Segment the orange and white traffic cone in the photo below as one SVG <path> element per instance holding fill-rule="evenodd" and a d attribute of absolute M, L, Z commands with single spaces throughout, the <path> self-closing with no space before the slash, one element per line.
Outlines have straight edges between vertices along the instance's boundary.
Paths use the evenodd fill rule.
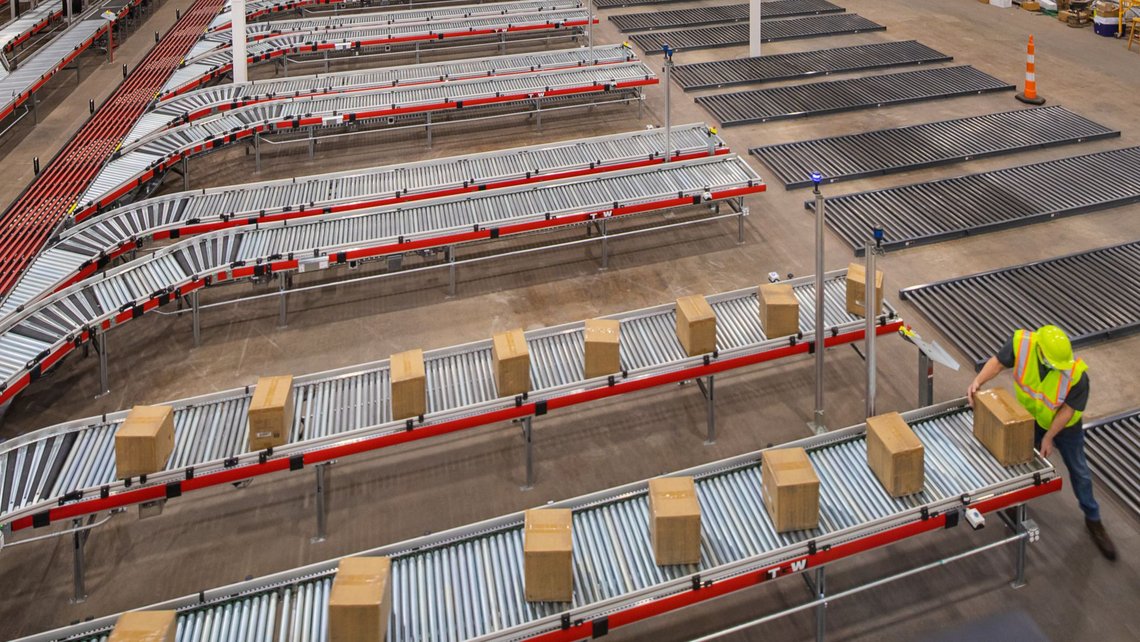
<path fill-rule="evenodd" d="M 1033 35 L 1030 35 L 1028 43 L 1027 54 L 1026 73 L 1025 88 L 1023 92 L 1016 95 L 1016 99 L 1024 103 L 1036 105 L 1042 105 L 1047 101 L 1038 95 L 1036 90 L 1035 69 L 1035 48 Z"/>

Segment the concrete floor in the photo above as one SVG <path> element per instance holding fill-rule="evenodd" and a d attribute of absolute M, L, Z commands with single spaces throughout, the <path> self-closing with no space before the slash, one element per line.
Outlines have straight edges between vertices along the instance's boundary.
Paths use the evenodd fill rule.
<path fill-rule="evenodd" d="M 162 517 L 138 522 L 132 510 L 97 530 L 88 544 L 88 602 L 70 605 L 70 540 L 47 541 L 0 552 L 0 577 L 15 578 L 0 605 L 0 637 L 30 633 L 417 536 L 806 436 L 812 404 L 812 370 L 808 359 L 727 375 L 718 387 L 719 440 L 703 447 L 704 405 L 695 389 L 662 389 L 545 417 L 536 423 L 537 487 L 522 493 L 522 443 L 512 426 L 494 426 L 341 462 L 331 469 L 330 539 L 310 544 L 315 528 L 310 477 L 290 476 L 259 480 L 245 490 L 217 489 L 168 506 Z M 203 346 L 191 350 L 189 319 L 151 316 L 110 337 L 113 393 L 95 401 L 97 363 L 75 358 L 15 399 L 0 433 L 8 437 L 68 419 L 252 383 L 262 374 L 311 372 L 359 363 L 412 347 L 434 348 L 475 340 L 514 326 L 533 328 L 669 301 L 682 294 L 715 292 L 755 285 L 769 272 L 812 273 L 812 221 L 801 206 L 808 193 L 775 187 L 751 200 L 744 245 L 736 245 L 734 223 L 696 226 L 616 244 L 609 271 L 598 272 L 596 249 L 558 250 L 541 259 L 512 259 L 462 270 L 458 297 L 445 298 L 443 275 L 413 276 L 336 288 L 292 298 L 289 328 L 277 330 L 275 302 L 212 309 L 205 317 Z M 1124 556 L 1115 565 L 1102 560 L 1086 536 L 1074 498 L 1068 490 L 1032 503 L 1031 516 L 1043 526 L 1042 541 L 1030 549 L 1029 586 L 1015 592 L 1006 585 L 1013 568 L 1006 553 L 995 552 L 830 605 L 828 630 L 833 639 L 912 639 L 994 613 L 1025 610 L 1053 640 L 1125 640 L 1140 637 L 1140 561 L 1130 553 L 1140 545 L 1140 525 L 1101 487 L 1097 487 L 1106 522 Z M 765 54 L 913 38 L 1012 83 L 1021 79 L 1025 37 L 1036 34 L 1039 89 L 1049 100 L 1124 132 L 1122 139 L 1038 151 L 829 186 L 834 195 L 1139 144 L 1140 130 L 1130 123 L 1138 55 L 1119 42 L 1066 27 L 1054 19 L 967 2 L 845 0 L 839 4 L 888 26 L 888 32 L 767 44 Z M 433 150 L 412 136 L 376 137 L 376 144 L 324 149 L 313 162 L 299 152 L 270 158 L 259 176 L 237 149 L 192 164 L 193 187 L 327 171 L 629 130 L 663 122 L 663 87 L 655 87 L 641 121 L 635 109 L 612 108 L 548 119 L 542 135 L 520 119 L 438 135 Z M 891 253 L 882 261 L 892 302 L 903 287 L 1140 237 L 1140 204 L 1018 229 Z M 1010 92 L 720 130 L 733 149 L 1012 109 L 1018 106 Z M 687 640 L 807 599 L 797 580 L 786 580 L 614 632 L 616 639 Z M 998 538 L 1002 530 L 991 526 L 978 534 L 961 529 L 931 535 L 838 563 L 829 569 L 831 591 L 846 588 Z M 1129 337 L 1081 349 L 1094 379 L 1089 416 L 1109 415 L 1140 405 L 1132 374 L 1140 337 Z M 826 374 L 828 423 L 837 428 L 863 419 L 863 363 L 850 347 L 830 351 Z M 880 343 L 879 411 L 914 407 L 915 352 L 892 337 Z M 810 615 L 797 615 L 725 639 L 809 639 L 814 629 Z M 973 373 L 938 370 L 937 400 L 960 397 Z M 706 120 L 708 115 L 674 87 L 674 123 Z M 747 55 L 744 47 L 677 54 L 677 63 Z M 829 232 L 827 267 L 840 268 L 852 259 L 849 248 Z M 908 306 L 895 304 L 923 336 L 948 343 Z M 86 101 L 58 106 L 51 116 L 81 118 Z M 621 36 L 606 22 L 594 31 L 598 42 L 618 42 Z M 264 290 L 239 284 L 213 293 L 217 297 Z M 0 166 L 18 171 L 22 162 L 9 155 Z M 161 11 L 189 4 L 172 0 Z"/>

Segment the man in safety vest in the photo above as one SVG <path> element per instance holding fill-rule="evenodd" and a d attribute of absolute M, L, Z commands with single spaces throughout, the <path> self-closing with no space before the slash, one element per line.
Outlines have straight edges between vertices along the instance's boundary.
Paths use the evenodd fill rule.
<path fill-rule="evenodd" d="M 1094 497 L 1092 478 L 1084 453 L 1084 431 L 1081 420 L 1089 395 L 1089 380 L 1083 360 L 1074 358 L 1070 341 L 1064 331 L 1054 325 L 1046 325 L 1034 332 L 1022 329 L 1016 331 L 998 354 L 990 358 L 969 386 L 967 393 L 971 406 L 975 392 L 1005 369 L 1013 368 L 1017 399 L 1036 419 L 1035 443 L 1042 456 L 1047 458 L 1055 449 L 1059 451 L 1070 474 L 1070 482 L 1086 519 L 1086 525 L 1094 542 L 1103 555 L 1110 560 L 1116 559 L 1116 549 L 1100 520 L 1099 506 Z"/>

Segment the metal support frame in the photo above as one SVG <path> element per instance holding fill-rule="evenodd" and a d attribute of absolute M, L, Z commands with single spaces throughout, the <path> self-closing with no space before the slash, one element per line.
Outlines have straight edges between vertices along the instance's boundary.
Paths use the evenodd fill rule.
<path fill-rule="evenodd" d="M 535 474 L 533 462 L 533 416 L 527 416 L 520 420 L 525 447 L 525 484 L 520 489 L 525 491 L 533 489 L 535 481 Z"/>
<path fill-rule="evenodd" d="M 254 143 L 253 141 L 255 156 L 255 171 L 260 174 L 261 171 L 261 152 L 260 145 L 261 135 L 259 129 L 255 129 L 254 134 Z"/>
<path fill-rule="evenodd" d="M 110 392 L 107 353 L 108 349 L 106 332 L 100 328 L 94 331 L 91 339 L 94 344 L 95 349 L 99 357 L 99 390 L 94 398 L 101 398 Z"/>
<path fill-rule="evenodd" d="M 288 293 L 292 286 L 292 273 L 284 273 L 279 276 L 279 297 L 280 295 L 278 328 L 286 328 L 288 324 L 288 310 L 287 299 Z"/>
<path fill-rule="evenodd" d="M 812 571 L 805 571 L 801 574 L 812 598 L 819 605 L 815 608 L 816 630 L 816 642 L 824 642 L 826 630 L 826 585 L 825 566 L 821 566 Z"/>
<path fill-rule="evenodd" d="M 707 385 L 701 378 L 697 378 L 696 382 L 700 391 L 706 402 L 707 424 L 705 445 L 710 445 L 715 444 L 716 438 L 715 395 L 715 375 L 709 375 L 707 378 Z"/>
<path fill-rule="evenodd" d="M 428 149 L 432 148 L 433 141 L 432 132 L 432 112 L 428 111 L 425 116 L 426 144 Z"/>
<path fill-rule="evenodd" d="M 664 70 L 665 98 L 665 148 L 664 146 L 665 157 L 664 162 L 669 163 L 673 156 L 673 151 L 671 142 L 671 72 L 673 65 L 673 51 L 666 45 L 662 45 L 665 52 L 663 72 Z"/>
<path fill-rule="evenodd" d="M 1029 535 L 1019 541 L 1015 550 L 1014 561 L 1014 578 L 1010 583 L 1011 588 L 1018 589 L 1027 585 L 1026 570 L 1027 546 L 1037 529 L 1035 524 L 1027 519 L 1027 506 L 1023 503 L 1009 509 L 1007 517 L 1004 513 L 1003 518 L 1007 519 L 1007 525 L 1018 535 L 1024 534 Z"/>
<path fill-rule="evenodd" d="M 88 517 L 88 522 L 85 527 L 83 518 L 72 519 L 73 535 L 73 596 L 70 602 L 75 605 L 86 601 L 87 595 L 85 584 L 85 545 L 89 537 L 97 515 L 93 514 Z"/>
<path fill-rule="evenodd" d="M 876 358 L 875 345 L 876 335 L 875 331 L 877 298 L 876 258 L 879 250 L 873 243 L 868 242 L 866 246 L 864 315 L 865 319 L 864 356 L 866 364 L 866 417 L 875 417 L 876 383 Z"/>
<path fill-rule="evenodd" d="M 200 305 L 199 296 L 199 290 L 195 290 L 190 293 L 190 301 L 192 322 L 193 342 L 193 347 L 200 347 L 201 343 Z"/>
<path fill-rule="evenodd" d="M 813 418 L 809 425 L 816 435 L 827 432 L 824 405 L 824 352 L 825 340 L 824 313 L 824 287 L 823 280 L 825 257 L 825 242 L 824 229 L 825 201 L 816 178 L 823 179 L 819 174 L 812 174 L 814 189 L 816 215 L 815 226 L 815 298 L 814 343 L 815 347 L 814 364 L 814 405 Z"/>
<path fill-rule="evenodd" d="M 310 541 L 313 543 L 319 543 L 327 540 L 328 515 L 327 494 L 327 469 L 332 462 L 319 463 L 314 467 L 315 471 L 315 505 L 317 529 L 317 534 Z"/>
<path fill-rule="evenodd" d="M 445 260 L 449 268 L 449 278 L 448 297 L 454 297 L 456 294 L 456 287 L 457 273 L 455 253 L 455 245 L 449 245 L 444 248 Z"/>
<path fill-rule="evenodd" d="M 934 361 L 923 350 L 918 349 L 918 407 L 925 407 L 933 404 L 934 392 Z"/>
<path fill-rule="evenodd" d="M 599 270 L 603 271 L 608 270 L 608 260 L 609 256 L 607 222 L 608 224 L 608 216 L 601 219 L 597 224 L 600 233 L 601 241 L 601 263 Z M 586 230 L 589 231 L 589 226 Z"/>
<path fill-rule="evenodd" d="M 181 170 L 183 181 L 183 191 L 188 191 L 190 188 L 189 157 L 188 156 L 183 156 L 181 160 Z"/>

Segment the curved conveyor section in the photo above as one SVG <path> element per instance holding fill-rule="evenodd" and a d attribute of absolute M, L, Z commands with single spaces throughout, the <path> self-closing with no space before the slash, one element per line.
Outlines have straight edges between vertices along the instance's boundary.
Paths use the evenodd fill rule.
<path fill-rule="evenodd" d="M 150 241 L 177 238 L 232 227 L 356 210 L 398 203 L 567 178 L 663 163 L 665 140 L 664 130 L 656 129 L 404 164 L 185 192 L 149 199 L 93 217 L 65 231 L 55 243 L 38 256 L 0 306 L 1 319 L 31 302 L 95 273 L 115 258 Z M 671 140 L 674 158 L 681 160 L 729 152 L 722 140 L 702 124 L 675 127 Z"/>
<path fill-rule="evenodd" d="M 602 177 L 560 181 L 433 200 L 407 207 L 389 206 L 351 215 L 328 214 L 298 223 L 290 221 L 224 230 L 187 239 L 78 283 L 0 321 L 0 403 L 6 401 L 97 331 L 103 332 L 209 284 L 284 271 L 321 269 L 347 262 L 490 239 L 583 223 L 598 218 L 616 217 L 744 196 L 764 190 L 763 182 L 743 160 L 731 154 L 611 173 Z"/>
<path fill-rule="evenodd" d="M 694 477 L 701 510 L 701 558 L 698 564 L 657 566 L 649 536 L 648 480 L 544 506 L 573 510 L 573 602 L 526 602 L 523 591 L 523 513 L 517 513 L 360 553 L 391 557 L 392 606 L 386 639 L 396 642 L 431 640 L 572 640 L 596 638 L 612 629 L 800 571 L 948 526 L 946 513 L 957 513 L 967 505 L 987 514 L 1061 489 L 1061 480 L 1049 462 L 1037 456 L 1027 464 L 1003 468 L 971 434 L 972 414 L 969 408 L 948 404 L 903 414 L 925 446 L 926 481 L 922 492 L 903 498 L 890 497 L 867 466 L 866 426 L 860 425 L 787 444 L 805 449 L 820 480 L 820 527 L 810 531 L 776 532 L 761 498 L 760 451 L 670 474 Z M 183 641 L 203 639 L 198 632 L 206 621 L 222 628 L 292 632 L 290 639 L 323 639 L 329 591 L 338 563 L 337 559 L 181 598 L 149 608 L 178 609 Z M 29 638 L 24 642 L 86 639 L 109 632 L 116 619 L 112 616 Z"/>
<path fill-rule="evenodd" d="M 0 521 L 17 530 L 40 524 L 147 500 L 170 482 L 181 482 L 182 493 L 287 469 L 281 464 L 300 457 L 305 465 L 471 428 L 535 415 L 540 400 L 548 413 L 601 399 L 807 353 L 810 343 L 789 337 L 768 337 L 759 321 L 756 287 L 707 297 L 717 317 L 717 354 L 688 357 L 676 338 L 674 303 L 608 316 L 621 322 L 621 373 L 611 383 L 605 376 L 586 381 L 583 371 L 584 321 L 527 332 L 533 389 L 525 400 L 499 397 L 492 376 L 491 340 L 425 351 L 428 411 L 422 422 L 391 421 L 389 365 L 386 360 L 295 378 L 295 411 L 288 443 L 275 449 L 272 459 L 261 461 L 262 453 L 248 452 L 246 414 L 252 393 L 248 387 L 172 402 L 175 409 L 175 448 L 165 471 L 128 487 L 116 479 L 113 436 L 126 411 L 65 423 L 19 437 L 0 446 L 0 479 L 12 480 L 0 489 Z M 862 339 L 865 321 L 846 312 L 846 271 L 825 274 L 824 323 L 831 336 L 828 347 Z M 806 337 L 814 331 L 814 276 L 788 280 L 800 305 L 800 332 Z M 878 334 L 894 333 L 901 323 L 888 302 L 880 319 Z M 184 473 L 193 467 L 193 481 Z"/>

